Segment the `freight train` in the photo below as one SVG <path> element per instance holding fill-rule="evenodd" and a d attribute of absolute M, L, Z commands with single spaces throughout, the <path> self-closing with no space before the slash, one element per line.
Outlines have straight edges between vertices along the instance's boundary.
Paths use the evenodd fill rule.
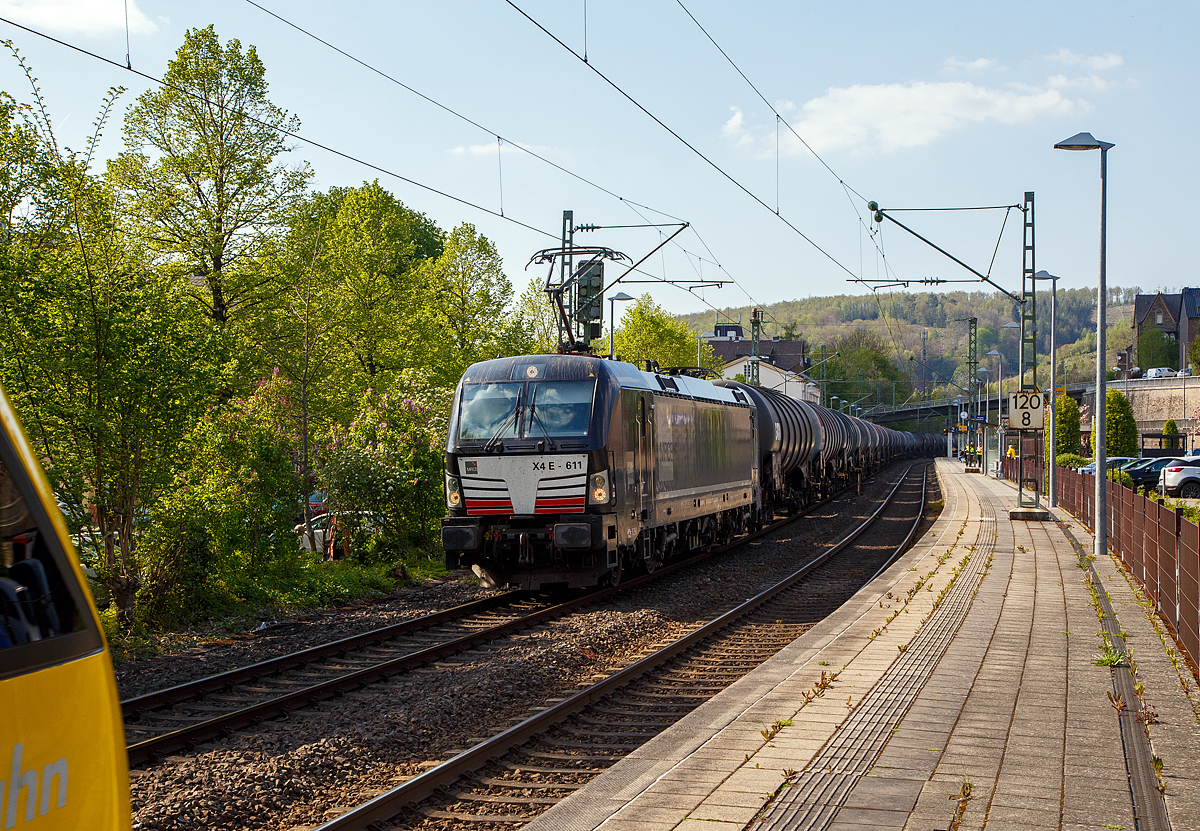
<path fill-rule="evenodd" d="M 570 588 L 616 583 L 631 570 L 652 571 L 673 556 L 725 542 L 819 499 L 851 480 L 901 458 L 937 455 L 945 450 L 943 436 L 898 432 L 758 386 L 640 370 L 631 364 L 584 355 L 541 355 L 497 359 L 471 365 L 457 387 L 451 412 L 445 461 L 446 516 L 441 533 L 448 568 L 471 567 L 487 586 L 529 589 Z"/>

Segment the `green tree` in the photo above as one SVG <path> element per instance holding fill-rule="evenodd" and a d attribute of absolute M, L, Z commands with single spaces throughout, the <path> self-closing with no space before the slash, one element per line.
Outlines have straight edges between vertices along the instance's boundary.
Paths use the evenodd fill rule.
<path fill-rule="evenodd" d="M 403 356 L 411 353 L 412 312 L 428 306 L 428 287 L 413 279 L 412 271 L 420 262 L 438 257 L 443 251 L 442 233 L 430 219 L 407 208 L 375 181 L 342 192 L 326 235 L 322 257 L 328 265 L 328 273 L 337 286 L 339 328 L 361 374 L 371 380 L 387 369 L 396 370 L 408 365 Z"/>
<path fill-rule="evenodd" d="M 826 373 L 828 394 L 852 401 L 862 398 L 865 404 L 891 402 L 892 383 L 896 384 L 896 397 L 898 401 L 906 400 L 912 391 L 911 381 L 891 361 L 890 356 L 893 350 L 875 330 L 859 327 L 835 338 L 827 351 L 833 356 L 828 361 Z"/>
<path fill-rule="evenodd" d="M 412 325 L 414 364 L 425 368 L 440 385 L 453 387 L 470 364 L 502 355 L 520 354 L 529 350 L 529 335 L 522 331 L 519 318 L 510 313 L 513 290 L 494 244 L 468 223 L 462 223 L 447 236 L 441 256 L 421 262 L 413 277 L 431 290 L 429 305 L 420 310 Z"/>
<path fill-rule="evenodd" d="M 1138 365 L 1144 370 L 1157 367 L 1169 367 L 1173 369 L 1178 369 L 1178 343 L 1156 328 L 1148 328 L 1141 333 L 1138 339 Z"/>
<path fill-rule="evenodd" d="M 300 122 L 268 101 L 265 69 L 252 45 L 245 49 L 233 38 L 222 48 L 213 26 L 186 31 L 184 42 L 169 65 L 161 88 L 144 93 L 128 112 L 124 126 L 125 151 L 110 164 L 110 174 L 131 201 L 124 214 L 156 254 L 159 262 L 186 279 L 204 286 L 197 295 L 213 320 L 224 324 L 236 310 L 262 302 L 272 275 L 254 268 L 254 256 L 268 234 L 280 225 L 291 202 L 302 194 L 310 174 L 305 164 L 292 169 L 274 162 L 287 150 L 283 132 L 296 132 Z"/>
<path fill-rule="evenodd" d="M 142 250 L 113 223 L 118 199 L 104 181 L 89 175 L 80 159 L 66 155 L 56 165 L 56 185 L 70 221 L 60 229 L 39 229 L 37 249 L 20 251 L 29 240 L 11 240 L 6 253 L 15 255 L 0 284 L 0 375 L 40 451 L 57 494 L 66 502 L 77 526 L 86 530 L 85 559 L 96 568 L 101 582 L 111 590 L 123 620 L 130 620 L 140 579 L 137 546 L 141 530 L 139 518 L 166 485 L 182 454 L 178 443 L 215 390 L 222 345 L 205 322 L 190 314 L 179 284 L 152 271 Z"/>
<path fill-rule="evenodd" d="M 427 542 L 431 530 L 444 514 L 441 438 L 429 408 L 413 400 L 370 390 L 361 399 L 359 410 L 348 429 L 334 424 L 319 458 L 320 481 L 326 488 L 330 510 L 342 515 L 343 533 L 350 539 L 365 530 L 366 517 L 375 517 L 382 527 L 384 548 L 390 556 L 400 555 L 412 542 Z M 368 552 L 356 545 L 356 552 L 361 556 Z"/>
<path fill-rule="evenodd" d="M 1179 435 L 1179 430 L 1173 418 L 1169 418 L 1164 424 L 1162 433 L 1167 436 L 1175 436 Z M 1163 441 L 1163 446 L 1170 449 L 1177 449 L 1179 445 L 1177 438 L 1170 438 Z"/>
<path fill-rule="evenodd" d="M 1193 374 L 1200 374 L 1200 337 L 1198 337 L 1188 346 L 1188 362 Z"/>
<path fill-rule="evenodd" d="M 1117 389 L 1110 387 L 1105 397 L 1106 451 L 1107 456 L 1120 456 L 1135 457 L 1139 455 L 1137 426 L 1131 405 L 1125 395 Z M 1096 447 L 1095 431 L 1093 426 L 1092 437 L 1093 453 Z"/>
<path fill-rule="evenodd" d="M 622 320 L 623 326 L 614 332 L 614 352 L 624 361 L 643 367 L 648 359 L 663 367 L 688 367 L 696 365 L 697 347 L 700 340 L 698 334 L 657 305 L 649 294 L 645 294 L 629 307 Z M 701 347 L 701 366 L 716 371 L 720 370 L 720 363 L 706 340 Z"/>
<path fill-rule="evenodd" d="M 553 353 L 557 351 L 559 318 L 557 311 L 540 284 L 535 278 L 519 296 L 516 302 L 516 313 L 521 323 L 521 329 L 529 334 L 530 345 L 529 354 L 544 354 Z"/>
<path fill-rule="evenodd" d="M 1055 422 L 1056 448 L 1058 454 L 1078 454 L 1080 447 L 1081 419 L 1079 406 L 1072 398 L 1064 394 L 1059 394 L 1056 399 L 1055 406 Z"/>

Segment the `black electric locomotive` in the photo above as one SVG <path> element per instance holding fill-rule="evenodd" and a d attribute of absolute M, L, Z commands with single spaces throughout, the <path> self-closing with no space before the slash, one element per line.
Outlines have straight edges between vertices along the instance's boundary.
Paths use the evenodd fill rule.
<path fill-rule="evenodd" d="M 447 567 L 470 566 L 487 585 L 524 588 L 579 587 L 618 581 L 630 567 L 652 571 L 675 553 L 720 543 L 817 498 L 855 472 L 869 471 L 900 456 L 934 452 L 938 443 L 912 434 L 900 433 L 757 386 L 641 371 L 630 364 L 583 355 L 537 355 L 487 361 L 470 366 L 456 390 L 449 428 L 445 475 L 448 516 L 442 521 Z"/>

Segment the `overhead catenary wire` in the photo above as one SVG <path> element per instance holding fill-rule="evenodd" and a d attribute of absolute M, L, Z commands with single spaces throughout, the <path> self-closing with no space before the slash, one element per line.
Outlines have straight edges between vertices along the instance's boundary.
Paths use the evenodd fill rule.
<path fill-rule="evenodd" d="M 781 215 L 774 212 L 771 207 L 739 181 L 668 125 L 592 64 L 583 60 L 583 57 L 516 4 L 513 0 L 504 1 L 537 28 L 586 66 L 602 80 L 717 172 L 754 201 L 777 217 L 790 229 L 837 267 L 854 278 L 854 273 L 793 223 Z"/>
<path fill-rule="evenodd" d="M 780 147 L 779 124 L 785 125 L 789 131 L 838 182 L 842 188 L 855 215 L 860 229 L 860 276 L 863 268 L 861 245 L 861 231 L 865 229 L 879 255 L 883 258 L 885 272 L 891 272 L 897 281 L 907 286 L 907 282 L 896 276 L 876 236 L 876 232 L 866 223 L 858 206 L 851 196 L 851 192 L 865 202 L 865 197 L 851 186 L 821 157 L 783 116 L 685 5 L 681 0 L 676 0 L 679 6 L 738 74 L 771 111 L 775 115 L 776 129 L 776 215 L 780 210 Z M 854 282 L 864 282 L 860 277 Z"/>
<path fill-rule="evenodd" d="M 609 196 L 628 207 L 648 224 L 649 220 L 638 209 L 649 211 L 677 222 L 687 222 L 681 218 L 659 208 L 652 207 L 623 196 L 588 178 L 483 125 L 469 116 L 449 106 L 416 89 L 366 61 L 334 44 L 312 31 L 295 23 L 254 0 L 245 0 L 249 4 L 288 27 L 319 43 L 360 66 L 467 124 L 493 136 L 500 142 L 505 142 L 509 146 L 592 188 Z M 723 267 L 717 263 L 710 247 L 701 240 L 703 246 L 714 259 L 713 264 L 718 266 L 726 275 L 728 279 L 724 281 L 736 286 L 750 297 L 743 286 Z M 676 241 L 671 244 L 689 257 L 700 257 Z M 699 234 L 693 224 L 690 231 L 699 238 Z M 586 7 L 585 3 L 585 39 L 586 43 Z M 504 210 L 501 202 L 501 215 Z"/>
<path fill-rule="evenodd" d="M 612 191 L 599 183 L 569 169 L 540 154 L 521 143 L 483 125 L 469 116 L 427 95 L 384 71 L 264 6 L 255 0 L 244 1 L 283 24 L 330 49 L 371 72 L 398 86 L 428 103 L 487 134 L 503 140 L 511 147 L 619 201 L 629 203 L 680 222 L 684 220 L 659 209 L 635 202 Z"/>

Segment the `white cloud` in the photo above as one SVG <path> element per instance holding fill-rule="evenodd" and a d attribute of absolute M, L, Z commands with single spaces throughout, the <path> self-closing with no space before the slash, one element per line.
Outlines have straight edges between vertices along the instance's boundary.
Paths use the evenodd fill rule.
<path fill-rule="evenodd" d="M 944 68 L 948 70 L 957 71 L 969 71 L 967 72 L 980 71 L 995 68 L 997 64 L 996 60 L 985 58 L 979 58 L 973 61 L 965 61 L 961 60 L 956 57 L 950 57 L 944 63 Z"/>
<path fill-rule="evenodd" d="M 735 146 L 740 147 L 752 144 L 754 140 L 750 133 L 746 130 L 744 116 L 741 110 L 736 107 L 730 107 L 734 114 L 724 125 L 722 129 L 722 135 L 728 139 L 732 140 Z"/>
<path fill-rule="evenodd" d="M 1105 92 L 1114 84 L 1096 75 L 1069 77 L 1060 74 L 1047 78 L 1046 87 L 1061 90 L 1083 89 L 1101 92 Z"/>
<path fill-rule="evenodd" d="M 1106 53 L 1102 55 L 1088 56 L 1076 54 L 1065 48 L 1061 48 L 1058 52 L 1045 57 L 1049 61 L 1071 66 L 1084 66 L 1092 72 L 1100 72 L 1124 65 L 1124 58 L 1120 55 L 1113 53 Z"/>
<path fill-rule="evenodd" d="M 81 34 L 87 36 L 109 36 L 126 30 L 126 7 L 123 0 L 0 0 L 0 14 L 17 22 L 40 30 L 61 33 Z M 128 26 L 130 34 L 140 35 L 156 33 L 159 27 L 137 7 L 136 0 L 128 0 Z"/>
<path fill-rule="evenodd" d="M 991 89 L 967 82 L 911 82 L 903 84 L 857 85 L 846 88 L 831 88 L 826 95 L 808 101 L 802 108 L 803 118 L 795 127 L 813 149 L 819 151 L 836 149 L 889 151 L 927 145 L 946 133 L 970 123 L 1020 124 L 1045 115 L 1081 114 L 1089 109 L 1087 102 L 1072 100 L 1051 84 L 1039 89 Z M 787 145 L 790 152 L 804 152 L 794 137 Z"/>

